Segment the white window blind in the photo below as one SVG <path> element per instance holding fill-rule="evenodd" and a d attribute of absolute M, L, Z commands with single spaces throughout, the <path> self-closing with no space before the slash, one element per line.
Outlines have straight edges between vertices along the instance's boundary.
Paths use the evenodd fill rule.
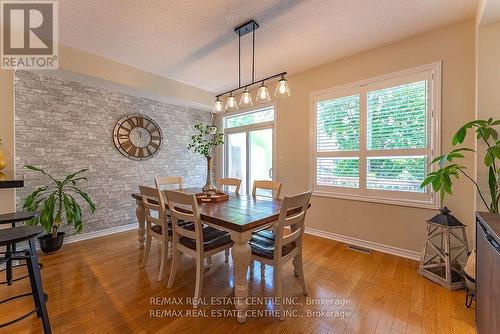
<path fill-rule="evenodd" d="M 359 150 L 359 121 L 360 95 L 353 95 L 335 99 L 327 100 L 318 102 L 317 109 L 317 151 L 348 151 Z"/>
<path fill-rule="evenodd" d="M 440 67 L 437 63 L 422 67 L 368 80 L 350 85 L 321 92 L 312 95 L 312 119 L 314 127 L 311 139 L 313 156 L 311 160 L 313 168 L 311 181 L 314 193 L 318 195 L 327 195 L 379 202 L 428 207 L 436 207 L 437 200 L 429 188 L 419 188 L 428 173 L 428 166 L 438 148 L 438 129 L 439 87 L 436 82 Z"/>

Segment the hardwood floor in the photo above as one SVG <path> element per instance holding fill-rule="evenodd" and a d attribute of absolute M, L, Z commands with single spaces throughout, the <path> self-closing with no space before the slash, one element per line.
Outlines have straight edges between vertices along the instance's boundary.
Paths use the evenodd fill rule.
<path fill-rule="evenodd" d="M 54 333 L 237 333 L 395 333 L 474 333 L 474 309 L 465 309 L 463 291 L 449 291 L 416 274 L 417 262 L 374 251 L 368 255 L 348 250 L 344 244 L 322 238 L 306 235 L 304 241 L 304 265 L 310 300 L 302 296 L 299 281 L 294 277 L 291 263 L 284 268 L 283 283 L 285 296 L 298 298 L 288 300 L 300 305 L 287 305 L 286 309 L 293 313 L 282 322 L 272 317 L 249 318 L 245 324 L 240 324 L 232 317 L 211 317 L 211 312 L 232 311 L 234 306 L 204 306 L 199 309 L 207 314 L 207 318 L 177 317 L 172 314 L 162 318 L 151 317 L 150 310 L 187 312 L 193 309 L 188 305 L 151 305 L 151 297 L 193 297 L 195 274 L 193 260 L 184 255 L 173 289 L 167 289 L 166 282 L 156 282 L 159 259 L 159 246 L 154 243 L 148 264 L 144 270 L 139 268 L 142 251 L 138 247 L 136 232 L 132 231 L 66 245 L 60 253 L 39 257 L 44 266 L 42 273 L 45 292 L 49 295 L 48 308 Z M 230 297 L 232 293 L 232 265 L 224 263 L 224 255 L 220 254 L 213 258 L 212 268 L 205 272 L 202 296 L 208 301 L 213 297 Z M 250 296 L 272 296 L 272 267 L 266 267 L 265 278 L 261 279 L 260 266 L 256 262 L 250 286 Z M 34 308 L 30 297 L 0 305 L 0 322 L 5 322 Z M 0 329 L 0 333 L 41 333 L 41 322 L 34 315 L 14 325 Z M 0 299 L 29 289 L 29 283 L 24 279 L 10 287 L 0 285 Z M 334 305 L 307 305 L 308 300 L 319 301 L 320 297 Z M 273 310 L 272 304 L 250 306 L 254 310 Z M 344 306 L 340 301 L 349 301 Z"/>

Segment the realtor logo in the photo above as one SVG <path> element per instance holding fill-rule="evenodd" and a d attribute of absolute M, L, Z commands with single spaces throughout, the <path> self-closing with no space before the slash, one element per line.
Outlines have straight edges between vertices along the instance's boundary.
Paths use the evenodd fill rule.
<path fill-rule="evenodd" d="M 1 1 L 1 69 L 58 69 L 58 5 L 57 1 Z"/>

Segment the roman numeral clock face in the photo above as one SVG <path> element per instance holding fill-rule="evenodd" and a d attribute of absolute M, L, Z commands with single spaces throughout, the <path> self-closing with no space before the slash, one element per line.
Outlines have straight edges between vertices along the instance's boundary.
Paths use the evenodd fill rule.
<path fill-rule="evenodd" d="M 151 158 L 159 152 L 163 140 L 161 129 L 155 121 L 143 115 L 137 114 L 132 115 L 127 115 L 121 118 L 116 124 L 114 128 L 113 135 L 115 145 L 120 152 L 125 156 L 134 160 L 145 160 Z"/>

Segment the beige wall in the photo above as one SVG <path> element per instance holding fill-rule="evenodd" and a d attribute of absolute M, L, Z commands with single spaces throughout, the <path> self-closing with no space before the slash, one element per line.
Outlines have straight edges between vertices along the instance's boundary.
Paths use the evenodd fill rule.
<path fill-rule="evenodd" d="M 470 20 L 427 33 L 387 46 L 323 66 L 289 78 L 292 97 L 277 101 L 277 178 L 284 183 L 284 194 L 291 194 L 309 189 L 309 93 L 320 90 L 437 61 L 442 61 L 442 148 L 444 152 L 451 148 L 451 137 L 462 124 L 474 118 L 474 80 L 475 76 L 474 59 L 475 40 L 474 21 Z M 430 218 L 437 212 L 430 210 L 328 198 L 314 197 L 307 221 L 307 227 L 412 251 L 421 251 L 425 227 L 425 220 Z M 454 195 L 447 200 L 446 204 L 460 220 L 469 225 L 470 237 L 472 232 L 474 205 L 474 189 L 470 183 L 460 180 L 454 184 Z M 474 176 L 474 163 L 472 158 L 464 163 Z M 472 139 L 466 145 L 473 145 Z"/>
<path fill-rule="evenodd" d="M 13 170 L 14 166 L 14 124 L 13 101 L 13 78 L 12 71 L 0 70 L 0 137 L 2 140 L 2 146 L 7 165 L 5 170 Z M 0 214 L 15 211 L 15 190 L 11 189 L 0 189 Z"/>
<path fill-rule="evenodd" d="M 500 91 L 500 22 L 485 26 L 479 27 L 477 31 L 477 65 L 478 69 L 477 80 L 477 118 L 482 119 L 487 119 L 491 117 L 496 119 L 500 119 L 499 95 Z M 490 197 L 488 187 L 487 178 L 488 172 L 482 161 L 486 147 L 480 140 L 478 144 L 477 177 L 478 183 L 488 202 Z M 487 211 L 487 209 L 477 195 L 477 210 L 482 211 Z"/>

